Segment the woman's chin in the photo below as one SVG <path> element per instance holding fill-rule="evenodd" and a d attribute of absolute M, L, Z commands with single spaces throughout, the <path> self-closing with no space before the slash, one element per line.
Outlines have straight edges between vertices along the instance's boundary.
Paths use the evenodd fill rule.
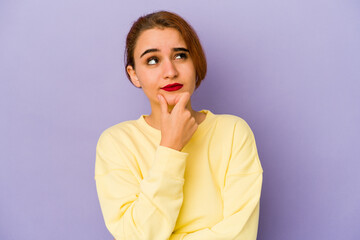
<path fill-rule="evenodd" d="M 170 106 L 174 106 L 176 105 L 176 101 L 178 96 L 178 94 L 174 94 L 176 93 L 172 94 L 165 94 L 163 95 L 166 100 L 168 105 Z"/>

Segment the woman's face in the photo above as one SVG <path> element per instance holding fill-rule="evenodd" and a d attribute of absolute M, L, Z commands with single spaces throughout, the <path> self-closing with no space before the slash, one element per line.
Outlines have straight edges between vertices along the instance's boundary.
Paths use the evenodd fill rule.
<path fill-rule="evenodd" d="M 159 29 L 159 27 L 143 31 L 138 38 L 134 51 L 135 70 L 130 65 L 126 68 L 134 85 L 142 88 L 144 92 L 149 99 L 152 106 L 160 103 L 156 95 L 162 94 L 170 105 L 175 105 L 175 98 L 180 93 L 189 92 L 191 96 L 195 89 L 196 71 L 186 45 L 181 35 L 176 29 L 170 28 Z M 180 84 L 172 87 L 163 88 L 170 84 Z"/>

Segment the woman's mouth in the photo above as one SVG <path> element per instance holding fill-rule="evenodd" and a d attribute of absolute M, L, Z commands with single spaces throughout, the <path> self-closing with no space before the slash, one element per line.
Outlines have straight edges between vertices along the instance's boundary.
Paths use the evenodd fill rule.
<path fill-rule="evenodd" d="M 178 83 L 173 83 L 175 84 L 169 84 L 161 88 L 162 89 L 166 91 L 176 91 L 182 88 L 183 85 Z"/>

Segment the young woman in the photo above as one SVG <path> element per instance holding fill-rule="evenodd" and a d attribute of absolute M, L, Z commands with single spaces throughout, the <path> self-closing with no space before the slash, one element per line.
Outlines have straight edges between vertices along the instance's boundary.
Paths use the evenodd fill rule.
<path fill-rule="evenodd" d="M 163 10 L 139 18 L 133 25 L 127 37 L 126 46 L 126 72 L 133 85 L 142 89 L 150 101 L 151 115 L 142 115 L 139 119 L 120 123 L 107 129 L 101 134 L 97 147 L 95 174 L 98 195 L 106 226 L 115 238 L 121 240 L 150 239 L 193 239 L 197 240 L 226 239 L 240 239 L 249 240 L 256 239 L 259 213 L 259 203 L 262 181 L 262 169 L 258 156 L 253 133 L 244 120 L 232 115 L 217 115 L 208 110 L 194 111 L 191 105 L 191 95 L 200 85 L 206 74 L 206 59 L 197 35 L 188 23 L 178 15 Z"/>

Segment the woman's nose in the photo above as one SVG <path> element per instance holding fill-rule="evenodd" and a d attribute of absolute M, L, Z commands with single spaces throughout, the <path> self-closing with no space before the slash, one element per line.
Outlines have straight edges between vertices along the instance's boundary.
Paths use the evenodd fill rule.
<path fill-rule="evenodd" d="M 168 61 L 164 61 L 163 64 L 164 78 L 173 78 L 178 76 L 178 72 L 175 65 L 171 60 L 166 60 Z"/>

